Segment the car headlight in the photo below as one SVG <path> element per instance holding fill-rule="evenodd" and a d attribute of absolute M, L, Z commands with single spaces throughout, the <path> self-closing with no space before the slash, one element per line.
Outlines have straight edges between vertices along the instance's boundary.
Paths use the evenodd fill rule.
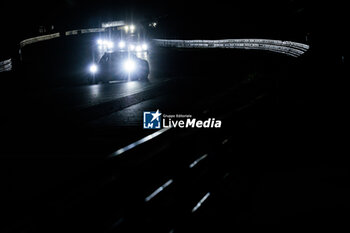
<path fill-rule="evenodd" d="M 142 46 L 141 45 L 137 45 L 135 49 L 137 52 L 143 51 L 142 50 Z"/>
<path fill-rule="evenodd" d="M 98 66 L 96 64 L 92 64 L 91 66 L 90 64 L 89 71 L 93 74 L 95 74 L 98 70 Z"/>
<path fill-rule="evenodd" d="M 130 51 L 134 51 L 135 50 L 135 46 L 131 44 L 130 46 L 129 44 L 129 49 Z"/>
<path fill-rule="evenodd" d="M 124 41 L 120 41 L 118 45 L 120 47 L 118 48 L 122 48 L 121 49 L 125 47 L 125 45 L 126 45 Z"/>
<path fill-rule="evenodd" d="M 143 45 L 142 43 L 142 48 L 144 51 L 148 50 L 148 45 L 144 43 Z"/>
<path fill-rule="evenodd" d="M 128 59 L 124 62 L 123 66 L 124 70 L 128 73 L 131 73 L 135 71 L 136 67 L 135 61 L 132 60 L 132 59 Z"/>
<path fill-rule="evenodd" d="M 109 49 L 112 49 L 114 47 L 114 43 L 111 41 L 107 41 L 106 44 Z"/>

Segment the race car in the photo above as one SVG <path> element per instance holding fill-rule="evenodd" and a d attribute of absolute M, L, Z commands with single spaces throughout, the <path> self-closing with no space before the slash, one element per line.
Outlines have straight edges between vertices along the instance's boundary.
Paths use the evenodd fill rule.
<path fill-rule="evenodd" d="M 89 69 L 91 76 L 90 83 L 97 83 L 101 82 L 103 83 L 111 81 L 120 80 L 129 81 L 136 80 L 140 80 L 144 81 L 148 80 L 149 70 L 149 64 L 146 60 L 139 58 L 133 53 L 126 51 L 118 51 L 114 52 L 106 52 L 101 58 L 97 64 L 92 64 Z"/>

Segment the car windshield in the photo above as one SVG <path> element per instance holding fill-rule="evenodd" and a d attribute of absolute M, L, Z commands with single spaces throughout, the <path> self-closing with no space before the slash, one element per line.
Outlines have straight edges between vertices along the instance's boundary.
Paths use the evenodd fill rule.
<path fill-rule="evenodd" d="M 106 62 L 112 62 L 112 63 L 120 61 L 124 59 L 130 58 L 134 59 L 136 56 L 134 54 L 126 52 L 115 52 L 111 53 L 107 53 L 100 59 Z"/>

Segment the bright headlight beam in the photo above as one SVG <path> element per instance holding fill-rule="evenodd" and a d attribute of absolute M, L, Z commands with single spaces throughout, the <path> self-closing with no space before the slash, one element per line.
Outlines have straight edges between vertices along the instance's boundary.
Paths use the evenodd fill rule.
<path fill-rule="evenodd" d="M 144 43 L 143 45 L 142 43 L 142 48 L 143 50 L 147 50 L 148 49 L 148 45 Z"/>
<path fill-rule="evenodd" d="M 118 45 L 120 47 L 118 48 L 122 48 L 121 49 L 125 47 L 125 42 L 124 41 L 120 41 Z"/>
<path fill-rule="evenodd" d="M 110 49 L 114 47 L 114 43 L 111 41 L 107 41 L 106 43 L 108 48 Z"/>
<path fill-rule="evenodd" d="M 90 64 L 89 71 L 94 74 L 98 71 L 98 68 L 96 64 L 92 64 L 91 66 Z"/>
<path fill-rule="evenodd" d="M 135 46 L 131 44 L 130 46 L 129 44 L 129 50 L 132 51 L 135 49 Z"/>
<path fill-rule="evenodd" d="M 136 47 L 136 51 L 138 52 L 142 51 L 142 46 L 138 45 Z"/>
<path fill-rule="evenodd" d="M 125 61 L 123 65 L 124 68 L 126 72 L 130 73 L 134 71 L 136 67 L 136 65 L 134 61 L 130 59 L 129 59 Z"/>

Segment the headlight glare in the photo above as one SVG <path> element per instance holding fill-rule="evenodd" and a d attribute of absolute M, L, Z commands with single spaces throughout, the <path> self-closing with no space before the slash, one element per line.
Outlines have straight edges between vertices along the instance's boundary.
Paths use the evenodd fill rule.
<path fill-rule="evenodd" d="M 142 51 L 142 49 L 141 45 L 137 45 L 136 48 L 137 53 L 138 52 Z"/>
<path fill-rule="evenodd" d="M 125 47 L 125 42 L 124 41 L 120 41 L 118 45 L 120 47 L 118 48 L 122 48 L 121 49 Z"/>
<path fill-rule="evenodd" d="M 96 64 L 92 64 L 91 66 L 90 64 L 89 71 L 93 74 L 95 74 L 98 70 L 98 68 Z"/>
<path fill-rule="evenodd" d="M 109 49 L 112 49 L 114 47 L 114 43 L 110 41 L 109 42 L 108 40 L 106 44 Z"/>
<path fill-rule="evenodd" d="M 129 49 L 130 51 L 134 51 L 135 47 L 135 46 L 131 44 L 130 46 L 129 44 Z"/>
<path fill-rule="evenodd" d="M 136 67 L 135 61 L 132 60 L 132 59 L 128 59 L 124 62 L 123 66 L 124 70 L 128 73 L 130 73 L 134 71 Z"/>
<path fill-rule="evenodd" d="M 142 43 L 142 49 L 146 51 L 148 49 L 148 45 L 144 43 L 143 45 Z"/>

